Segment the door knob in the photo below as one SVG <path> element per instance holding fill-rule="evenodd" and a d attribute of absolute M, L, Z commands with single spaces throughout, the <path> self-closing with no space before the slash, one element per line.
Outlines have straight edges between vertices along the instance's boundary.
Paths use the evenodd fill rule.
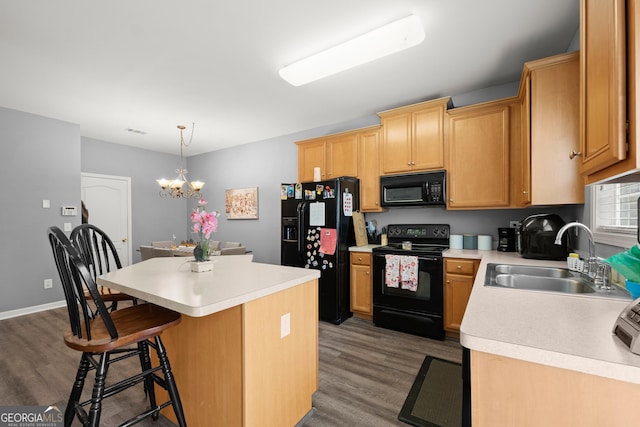
<path fill-rule="evenodd" d="M 122 240 L 123 243 L 127 242 L 127 237 L 123 237 Z"/>
<path fill-rule="evenodd" d="M 581 156 L 582 154 L 582 152 L 581 151 L 575 152 L 577 151 L 572 150 L 569 156 L 570 159 L 574 159 L 577 156 Z"/>

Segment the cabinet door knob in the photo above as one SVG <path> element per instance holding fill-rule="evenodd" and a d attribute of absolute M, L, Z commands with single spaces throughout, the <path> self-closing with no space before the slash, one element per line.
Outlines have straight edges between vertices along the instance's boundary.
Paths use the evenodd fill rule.
<path fill-rule="evenodd" d="M 527 190 L 523 190 L 523 194 L 526 195 L 528 194 L 528 191 Z"/>
<path fill-rule="evenodd" d="M 575 152 L 577 151 L 572 150 L 569 156 L 570 159 L 574 159 L 577 156 L 581 156 L 582 154 L 582 152 L 581 151 Z"/>
<path fill-rule="evenodd" d="M 457 269 L 459 270 L 463 268 L 462 267 L 461 265 L 457 265 Z"/>
<path fill-rule="evenodd" d="M 451 283 L 450 280 L 446 280 L 446 283 L 449 284 Z"/>

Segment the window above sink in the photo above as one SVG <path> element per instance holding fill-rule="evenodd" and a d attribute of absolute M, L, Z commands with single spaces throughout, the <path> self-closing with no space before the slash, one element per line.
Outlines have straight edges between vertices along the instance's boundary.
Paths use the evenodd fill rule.
<path fill-rule="evenodd" d="M 640 183 L 596 184 L 591 186 L 591 228 L 593 232 L 595 242 L 621 247 L 629 248 L 637 244 L 638 215 L 637 201 L 640 196 Z"/>

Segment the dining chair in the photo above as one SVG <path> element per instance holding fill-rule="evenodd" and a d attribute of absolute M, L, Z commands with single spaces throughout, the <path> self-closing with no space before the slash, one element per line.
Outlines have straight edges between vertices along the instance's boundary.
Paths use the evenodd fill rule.
<path fill-rule="evenodd" d="M 146 303 L 109 311 L 104 302 L 92 275 L 79 253 L 62 231 L 56 226 L 48 228 L 48 236 L 55 262 L 63 287 L 69 318 L 69 328 L 62 334 L 68 348 L 82 352 L 78 369 L 66 407 L 64 425 L 69 427 L 77 416 L 83 426 L 97 427 L 100 422 L 103 399 L 110 398 L 131 387 L 143 383 L 149 400 L 150 408 L 122 424 L 128 426 L 150 416 L 154 419 L 158 419 L 160 410 L 171 405 L 179 425 L 183 427 L 186 423 L 179 394 L 166 351 L 160 336 L 163 331 L 180 323 L 181 319 L 180 313 L 152 304 Z M 141 372 L 124 379 L 118 378 L 116 382 L 107 381 L 107 373 L 111 373 L 117 364 L 137 355 L 140 359 Z M 80 401 L 87 374 L 95 369 L 95 380 L 90 400 Z M 170 400 L 161 404 L 156 403 L 154 383 L 166 390 Z M 149 347 L 156 351 L 158 366 L 153 367 Z M 90 300 L 84 297 L 85 288 L 91 295 Z M 125 372 L 131 367 L 121 365 Z M 91 407 L 87 413 L 85 406 Z"/>
<path fill-rule="evenodd" d="M 153 241 L 151 246 L 155 247 L 156 248 L 172 248 L 173 244 L 173 242 L 171 241 Z"/>
<path fill-rule="evenodd" d="M 141 260 L 144 261 L 146 260 L 154 257 L 154 249 L 152 246 L 144 245 L 140 245 L 139 249 L 141 256 Z"/>
<path fill-rule="evenodd" d="M 73 229 L 70 236 L 70 240 L 80 255 L 95 281 L 98 276 L 123 267 L 115 246 L 113 242 L 105 232 L 95 225 L 89 224 L 81 224 Z M 131 301 L 137 303 L 136 299 L 124 293 L 117 292 L 103 286 L 99 286 L 98 288 L 103 300 L 110 304 L 112 310 L 117 309 L 118 301 Z M 90 298 L 90 295 L 86 292 L 86 296 Z"/>

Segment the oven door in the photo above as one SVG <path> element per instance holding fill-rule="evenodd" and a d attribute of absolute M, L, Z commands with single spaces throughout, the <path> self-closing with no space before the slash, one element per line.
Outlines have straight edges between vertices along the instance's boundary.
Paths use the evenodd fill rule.
<path fill-rule="evenodd" d="M 427 313 L 441 316 L 443 312 L 443 262 L 441 256 L 417 256 L 417 288 L 413 291 L 410 286 L 404 287 L 400 282 L 396 288 L 388 278 L 395 275 L 396 269 L 391 265 L 390 270 L 391 274 L 387 274 L 387 264 L 386 255 L 400 255 L 388 252 L 386 253 L 374 253 L 373 266 L 373 300 L 374 306 L 398 309 L 421 313 Z M 403 255 L 415 256 L 405 251 Z"/>

